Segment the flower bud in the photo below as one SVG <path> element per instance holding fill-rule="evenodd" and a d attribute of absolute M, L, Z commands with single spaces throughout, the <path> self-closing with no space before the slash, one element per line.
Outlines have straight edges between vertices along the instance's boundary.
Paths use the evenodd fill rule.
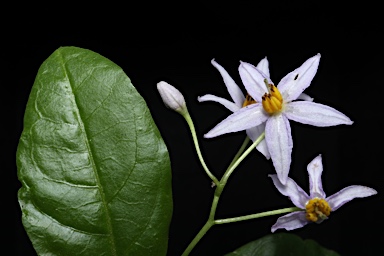
<path fill-rule="evenodd" d="M 183 96 L 180 92 L 180 91 L 171 85 L 163 81 L 162 81 L 157 84 L 157 88 L 164 103 L 167 107 L 183 115 L 183 114 L 187 112 L 187 110 L 185 100 Z"/>

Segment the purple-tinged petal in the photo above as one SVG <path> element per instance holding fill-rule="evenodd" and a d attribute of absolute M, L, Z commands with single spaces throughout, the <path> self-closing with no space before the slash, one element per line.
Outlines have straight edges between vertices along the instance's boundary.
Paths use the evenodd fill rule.
<path fill-rule="evenodd" d="M 245 87 L 247 91 L 257 102 L 261 102 L 262 100 L 262 96 L 266 93 L 268 93 L 268 90 L 264 82 L 264 78 L 270 80 L 268 76 L 264 74 L 254 66 L 251 64 L 244 62 L 240 62 L 239 71 L 240 76 Z"/>
<path fill-rule="evenodd" d="M 320 59 L 320 54 L 318 54 L 310 58 L 301 65 L 301 66 L 285 76 L 279 83 L 277 87 L 282 95 L 285 102 L 289 102 L 298 98 L 299 96 L 310 84 L 317 71 Z"/>
<path fill-rule="evenodd" d="M 306 192 L 299 186 L 297 184 L 294 180 L 288 177 L 287 178 L 286 185 L 283 185 L 278 178 L 277 175 L 273 174 L 274 175 L 267 175 L 272 178 L 273 183 L 280 193 L 284 195 L 289 197 L 293 204 L 297 207 L 303 209 L 305 209 L 305 205 L 308 200 L 310 200 L 310 198 Z"/>
<path fill-rule="evenodd" d="M 297 99 L 298 100 L 303 100 L 312 102 L 313 100 L 313 98 L 308 95 L 304 93 L 301 93 Z"/>
<path fill-rule="evenodd" d="M 353 185 L 347 187 L 332 195 L 327 198 L 326 199 L 333 212 L 334 211 L 341 207 L 341 206 L 355 198 L 362 198 L 377 194 L 377 191 L 371 188 L 364 186 L 357 185 Z"/>
<path fill-rule="evenodd" d="M 268 77 L 270 77 L 269 67 L 269 63 L 267 59 L 267 57 L 266 57 L 260 61 L 256 67 L 257 68 L 261 71 Z"/>
<path fill-rule="evenodd" d="M 322 160 L 321 154 L 315 158 L 308 164 L 307 169 L 309 177 L 310 189 L 310 197 L 312 198 L 316 197 L 325 199 L 326 195 L 323 190 L 321 177 L 323 169 Z"/>
<path fill-rule="evenodd" d="M 287 118 L 281 114 L 277 114 L 279 115 L 270 116 L 266 123 L 265 136 L 266 143 L 271 156 L 274 167 L 281 183 L 285 184 L 287 179 L 290 167 L 291 161 L 291 155 L 293 144 L 291 134 L 291 130 L 289 122 Z"/>
<path fill-rule="evenodd" d="M 257 126 L 246 130 L 246 132 L 249 138 L 254 142 L 261 134 L 261 133 L 265 131 L 265 123 L 263 123 Z M 257 150 L 265 156 L 268 160 L 270 159 L 270 155 L 267 147 L 265 139 L 263 139 L 256 147 Z"/>
<path fill-rule="evenodd" d="M 285 105 L 284 113 L 288 119 L 305 124 L 321 127 L 325 127 L 338 125 L 343 124 L 351 125 L 353 122 L 347 116 L 335 109 L 331 107 L 317 103 L 313 102 L 305 101 L 298 101 L 294 102 L 290 102 Z"/>
<path fill-rule="evenodd" d="M 238 106 L 234 103 L 225 99 L 214 95 L 208 94 L 206 95 L 197 97 L 199 102 L 212 101 L 217 102 L 221 104 L 228 109 L 233 112 L 234 112 L 240 109 L 241 107 Z"/>
<path fill-rule="evenodd" d="M 298 211 L 300 212 L 293 212 L 278 218 L 277 222 L 271 227 L 271 231 L 272 233 L 276 231 L 277 229 L 281 229 L 292 230 L 300 228 L 304 226 L 309 223 L 305 216 L 305 212 Z"/>
<path fill-rule="evenodd" d="M 213 59 L 212 58 L 211 63 L 220 73 L 231 97 L 236 104 L 236 105 L 241 107 L 245 99 L 244 95 L 240 88 L 239 87 L 227 72 L 226 70 Z"/>
<path fill-rule="evenodd" d="M 267 120 L 268 116 L 264 111 L 261 103 L 255 103 L 257 104 L 252 104 L 240 109 L 229 116 L 218 124 L 211 130 L 203 136 L 206 138 L 210 138 L 218 136 L 223 134 L 245 130 L 259 125 Z"/>

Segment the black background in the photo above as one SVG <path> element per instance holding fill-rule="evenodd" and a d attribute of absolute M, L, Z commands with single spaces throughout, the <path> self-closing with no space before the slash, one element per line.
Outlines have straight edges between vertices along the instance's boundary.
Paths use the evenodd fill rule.
<path fill-rule="evenodd" d="M 23 125 L 22 121 L 26 103 L 38 69 L 42 62 L 60 46 L 76 46 L 97 52 L 122 67 L 147 104 L 168 148 L 172 164 L 174 209 L 169 238 L 168 256 L 180 255 L 207 219 L 213 194 L 210 182 L 199 163 L 187 125 L 182 117 L 164 106 L 156 89 L 156 83 L 164 79 L 183 93 L 196 127 L 205 160 L 213 173 L 220 178 L 246 135 L 242 132 L 211 139 L 201 137 L 230 112 L 217 103 L 197 103 L 197 97 L 209 93 L 230 99 L 218 71 L 210 64 L 212 57 L 226 69 L 238 84 L 242 86 L 237 70 L 240 60 L 256 64 L 267 55 L 270 65 L 271 79 L 277 84 L 284 75 L 298 67 L 307 59 L 318 53 L 322 55 L 318 71 L 310 87 L 305 91 L 318 102 L 336 108 L 354 120 L 354 125 L 319 128 L 291 122 L 294 147 L 290 176 L 308 192 L 307 164 L 320 153 L 323 157 L 323 184 L 326 194 L 330 195 L 349 185 L 364 185 L 377 189 L 378 195 L 363 199 L 356 199 L 331 214 L 331 218 L 320 225 L 313 224 L 290 232 L 306 239 L 313 239 L 343 255 L 380 255 L 383 251 L 383 172 L 382 155 L 383 107 L 382 48 L 380 16 L 376 15 L 377 6 L 346 6 L 340 8 L 291 2 L 282 5 L 239 1 L 234 4 L 196 2 L 192 3 L 170 3 L 123 5 L 106 4 L 81 10 L 75 4 L 57 7 L 35 5 L 12 17 L 15 27 L 9 27 L 10 35 L 4 41 L 12 43 L 12 51 L 5 47 L 4 52 L 11 53 L 11 60 L 5 64 L 12 71 L 4 76 L 11 79 L 9 86 L 16 89 L 14 114 L 16 118 L 16 127 L 12 143 L 11 172 L 14 186 L 12 192 L 16 234 L 14 248 L 16 255 L 36 255 L 21 223 L 21 212 L 17 202 L 17 190 L 21 187 L 16 174 L 15 153 Z M 273 173 L 272 163 L 253 151 L 231 177 L 222 196 L 217 212 L 217 218 L 232 217 L 292 206 L 289 199 L 279 194 L 267 176 Z M 197 245 L 191 255 L 222 255 L 269 233 L 278 216 L 213 227 Z"/>

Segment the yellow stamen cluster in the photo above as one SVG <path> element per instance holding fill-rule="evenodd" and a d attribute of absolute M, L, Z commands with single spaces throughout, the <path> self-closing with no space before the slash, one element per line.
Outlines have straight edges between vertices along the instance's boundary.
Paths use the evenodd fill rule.
<path fill-rule="evenodd" d="M 256 103 L 256 102 L 247 92 L 247 94 L 243 103 L 242 107 L 245 107 L 252 104 Z"/>
<path fill-rule="evenodd" d="M 314 198 L 310 200 L 309 200 L 307 204 L 306 205 L 306 219 L 310 221 L 315 222 L 321 221 L 325 219 L 329 216 L 331 211 L 331 207 L 329 205 L 326 200 L 318 198 Z"/>
<path fill-rule="evenodd" d="M 269 90 L 270 93 L 265 93 L 262 97 L 262 104 L 265 111 L 271 115 L 279 112 L 282 108 L 283 99 L 282 96 L 276 86 L 272 84 L 268 84 Z"/>

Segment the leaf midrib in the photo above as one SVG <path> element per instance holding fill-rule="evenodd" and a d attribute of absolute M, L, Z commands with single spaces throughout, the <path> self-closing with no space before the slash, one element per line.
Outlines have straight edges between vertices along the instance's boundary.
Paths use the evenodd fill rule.
<path fill-rule="evenodd" d="M 104 192 L 100 180 L 98 173 L 98 169 L 92 153 L 91 145 L 89 144 L 88 135 L 85 128 L 76 99 L 70 78 L 69 79 L 68 73 L 69 73 L 65 65 L 64 59 L 60 51 L 58 51 L 60 60 L 61 60 L 63 70 L 70 86 L 71 92 L 72 101 L 75 105 L 76 116 L 78 117 L 78 122 L 81 128 L 84 138 L 86 146 L 88 150 L 89 156 L 94 174 L 95 176 L 97 185 L 100 195 L 104 209 L 105 209 L 107 222 L 106 224 L 110 234 L 110 240 L 112 255 L 117 255 L 115 239 L 112 226 L 111 218 Z"/>

